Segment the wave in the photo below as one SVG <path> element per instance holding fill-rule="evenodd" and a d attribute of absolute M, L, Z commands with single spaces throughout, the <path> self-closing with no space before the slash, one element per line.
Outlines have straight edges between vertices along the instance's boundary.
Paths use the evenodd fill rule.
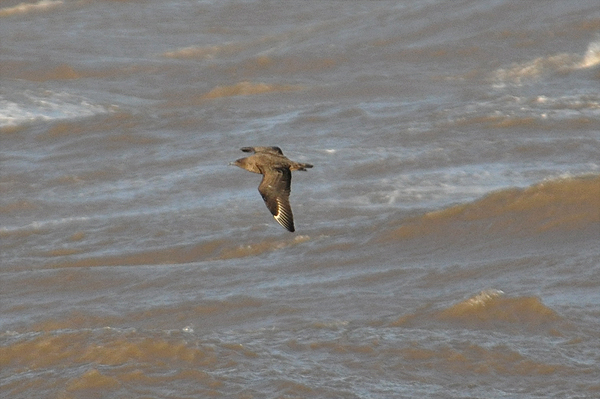
<path fill-rule="evenodd" d="M 577 70 L 578 69 L 592 68 L 600 64 L 600 41 L 596 41 L 598 42 L 593 42 L 589 45 L 585 54 L 582 59 L 577 66 Z"/>
<path fill-rule="evenodd" d="M 255 83 L 244 81 L 233 85 L 221 86 L 216 87 L 201 97 L 204 100 L 220 98 L 224 97 L 241 96 L 254 95 L 275 92 L 286 92 L 299 90 L 303 87 L 296 85 L 283 85 L 277 84 Z"/>
<path fill-rule="evenodd" d="M 482 292 L 439 312 L 436 316 L 441 320 L 471 322 L 477 323 L 495 321 L 531 325 L 560 319 L 559 315 L 551 309 L 542 304 L 539 298 L 535 297 L 517 297 L 513 298 L 504 296 L 504 292 L 498 290 L 490 289 Z"/>
<path fill-rule="evenodd" d="M 0 206 L 0 214 L 7 214 L 15 212 L 25 211 L 29 211 L 37 208 L 39 206 L 30 201 L 22 199 L 14 201 L 5 203 Z M 5 230 L 7 229 L 4 225 L 0 230 L 0 235 L 4 229 Z"/>
<path fill-rule="evenodd" d="M 440 233 L 447 234 L 451 232 L 452 236 L 503 233 L 522 235 L 538 234 L 550 231 L 584 229 L 600 222 L 600 175 L 593 175 L 584 177 L 563 179 L 543 182 L 524 189 L 513 188 L 492 193 L 475 202 L 454 206 L 438 211 L 433 212 L 408 220 L 401 226 L 391 232 L 385 233 L 384 239 L 392 240 L 417 238 L 421 236 Z"/>
<path fill-rule="evenodd" d="M 500 68 L 495 71 L 492 78 L 495 87 L 499 88 L 503 87 L 507 84 L 521 85 L 530 80 L 534 80 L 546 74 L 559 73 L 568 73 L 576 70 L 593 68 L 600 65 L 600 40 L 590 43 L 584 55 L 571 53 L 563 53 L 537 58 L 533 60 L 522 63 L 517 63 L 507 68 Z"/>
<path fill-rule="evenodd" d="M 549 96 L 544 95 L 528 96 L 503 96 L 491 101 L 479 102 L 468 109 L 457 109 L 450 112 L 446 121 L 438 122 L 439 127 L 466 127 L 479 126 L 484 129 L 515 129 L 513 128 L 568 130 L 579 127 L 591 125 L 596 118 L 600 117 L 600 97 L 592 93 L 588 94 L 582 94 L 571 95 Z"/>
<path fill-rule="evenodd" d="M 195 245 L 159 249 L 121 255 L 90 257 L 86 257 L 75 260 L 66 260 L 53 264 L 51 268 L 78 267 L 127 266 L 173 264 L 181 264 L 202 261 L 210 261 L 242 258 L 254 256 L 279 250 L 300 244 L 310 240 L 310 236 L 300 235 L 289 239 L 282 239 L 276 240 L 268 239 L 254 243 L 241 245 L 228 239 L 218 239 Z M 53 257 L 77 254 L 77 252 L 70 253 L 68 247 L 47 252 L 46 257 Z"/>
<path fill-rule="evenodd" d="M 107 113 L 110 110 L 100 104 L 94 104 L 86 98 L 65 92 L 53 92 L 48 90 L 40 91 L 31 91 L 29 90 L 22 93 L 11 93 L 10 99 L 0 95 L 0 127 L 13 126 L 38 120 L 52 120 L 73 119 Z"/>
<path fill-rule="evenodd" d="M 290 240 L 269 240 L 247 245 L 241 245 L 231 248 L 231 247 L 223 249 L 217 259 L 227 259 L 240 258 L 258 255 L 262 253 L 270 252 L 299 244 L 307 241 L 311 238 L 306 235 L 299 235 Z"/>
<path fill-rule="evenodd" d="M 532 296 L 507 297 L 502 290 L 488 289 L 441 310 L 424 310 L 401 317 L 392 324 L 393 326 L 410 327 L 425 323 L 442 322 L 469 328 L 489 328 L 501 330 L 505 328 L 513 329 L 518 326 L 527 330 L 539 330 L 540 327 L 551 326 L 563 320 L 558 313 L 543 304 L 539 298 Z"/>
<path fill-rule="evenodd" d="M 220 382 L 201 369 L 215 369 L 227 364 L 235 366 L 234 360 L 223 360 L 239 354 L 240 349 L 231 344 L 202 342 L 195 340 L 189 343 L 182 339 L 183 333 L 158 332 L 154 333 L 139 332 L 134 329 L 105 328 L 74 330 L 56 330 L 42 333 L 14 334 L 10 339 L 11 343 L 0 347 L 0 365 L 4 367 L 25 368 L 32 370 L 62 369 L 72 366 L 74 373 L 57 378 L 66 393 L 86 392 L 87 397 L 91 391 L 113 391 L 123 385 L 141 383 L 176 384 L 180 382 L 195 381 L 199 388 L 206 390 L 220 386 Z M 32 377 L 17 372 L 12 381 L 3 383 L 3 392 L 22 392 L 23 387 L 32 384 Z M 169 370 L 181 369 L 180 365 L 187 365 L 181 371 L 156 374 L 152 366 L 157 364 L 166 365 Z M 45 389 L 50 389 L 41 382 L 39 377 L 33 377 L 33 385 L 38 385 L 37 390 L 42 389 L 39 385 L 41 383 Z M 247 350 L 241 354 L 254 355 L 251 351 Z M 214 396 L 205 391 L 201 396 Z M 136 364 L 133 369 L 127 365 Z"/>
<path fill-rule="evenodd" d="M 162 56 L 167 58 L 184 59 L 212 59 L 219 55 L 229 55 L 243 50 L 245 47 L 240 44 L 229 43 L 224 45 L 202 46 L 190 46 L 163 53 Z"/>
<path fill-rule="evenodd" d="M 67 64 L 61 64 L 51 69 L 39 71 L 21 71 L 17 76 L 18 78 L 36 82 L 42 82 L 50 80 L 73 80 L 82 78 L 85 75 L 75 70 L 74 68 Z"/>
<path fill-rule="evenodd" d="M 42 0 L 36 3 L 21 3 L 15 6 L 10 7 L 0 8 L 0 17 L 5 17 L 14 15 L 25 14 L 32 12 L 36 12 L 47 11 L 61 6 L 65 3 L 61 0 Z"/>
<path fill-rule="evenodd" d="M 154 66 L 140 65 L 102 66 L 98 67 L 86 68 L 75 67 L 67 63 L 63 63 L 55 64 L 51 63 L 38 67 L 23 62 L 9 61 L 0 61 L 0 66 L 3 70 L 4 76 L 19 80 L 24 80 L 32 82 L 61 81 L 83 79 L 87 78 L 100 79 L 112 79 L 124 76 L 151 74 L 157 73 L 158 68 Z"/>

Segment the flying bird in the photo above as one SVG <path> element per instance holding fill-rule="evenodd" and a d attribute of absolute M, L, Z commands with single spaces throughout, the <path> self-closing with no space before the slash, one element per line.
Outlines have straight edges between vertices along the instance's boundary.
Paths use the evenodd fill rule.
<path fill-rule="evenodd" d="M 244 152 L 250 152 L 254 154 L 245 158 L 241 158 L 230 164 L 254 173 L 262 174 L 263 177 L 258 189 L 267 207 L 278 223 L 291 232 L 295 231 L 293 216 L 289 200 L 291 189 L 291 171 L 297 170 L 306 171 L 307 168 L 312 168 L 313 164 L 294 162 L 284 156 L 282 150 L 278 147 L 244 147 L 240 149 Z"/>

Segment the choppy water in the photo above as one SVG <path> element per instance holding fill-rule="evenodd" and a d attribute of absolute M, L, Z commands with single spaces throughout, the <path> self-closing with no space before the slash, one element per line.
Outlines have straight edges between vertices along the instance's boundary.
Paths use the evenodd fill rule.
<path fill-rule="evenodd" d="M 10 398 L 289 398 L 595 398 L 600 396 L 600 10 L 598 1 L 240 1 L 44 1 L 25 3 L 3 0 L 0 9 L 0 396 Z M 297 232 L 289 234 L 273 220 L 256 190 L 261 177 L 227 165 L 248 145 L 278 145 L 293 160 L 315 164 L 314 169 L 294 174 L 291 199 Z"/>

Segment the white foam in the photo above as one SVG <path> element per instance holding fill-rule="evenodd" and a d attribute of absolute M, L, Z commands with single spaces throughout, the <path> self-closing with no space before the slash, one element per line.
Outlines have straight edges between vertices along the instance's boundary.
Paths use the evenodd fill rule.
<path fill-rule="evenodd" d="M 537 58 L 532 60 L 514 64 L 510 67 L 497 69 L 493 74 L 494 87 L 501 88 L 508 84 L 517 85 L 519 86 L 528 81 L 535 80 L 544 74 L 558 72 L 566 72 L 594 67 L 600 64 L 600 40 L 590 42 L 584 55 L 572 53 L 561 53 Z"/>
<path fill-rule="evenodd" d="M 578 68 L 590 68 L 600 64 L 600 40 L 590 43 L 584 56 L 580 63 L 579 62 Z"/>
<path fill-rule="evenodd" d="M 36 93 L 28 91 L 8 99 L 0 94 L 0 126 L 13 126 L 31 122 L 38 120 L 49 120 L 72 119 L 91 116 L 108 112 L 107 108 L 101 105 L 94 104 L 87 99 L 79 96 L 64 92 L 55 93 L 57 92 L 45 91 Z"/>
<path fill-rule="evenodd" d="M 494 299 L 504 295 L 504 293 L 502 290 L 492 289 L 488 289 L 482 291 L 478 294 L 470 298 L 463 302 L 465 304 L 470 306 L 479 307 L 484 306 Z"/>
<path fill-rule="evenodd" d="M 4 16 L 8 16 L 18 14 L 24 14 L 32 12 L 46 11 L 57 7 L 63 5 L 64 2 L 61 0 L 42 0 L 36 3 L 21 3 L 15 6 L 10 7 L 0 8 L 0 17 Z"/>
<path fill-rule="evenodd" d="M 525 82 L 539 78 L 542 74 L 555 71 L 570 70 L 577 68 L 578 62 L 578 55 L 564 53 L 545 57 L 540 57 L 533 60 L 515 64 L 507 68 L 500 68 L 493 73 L 494 87 L 501 88 L 507 84 L 511 84 L 520 86 Z"/>

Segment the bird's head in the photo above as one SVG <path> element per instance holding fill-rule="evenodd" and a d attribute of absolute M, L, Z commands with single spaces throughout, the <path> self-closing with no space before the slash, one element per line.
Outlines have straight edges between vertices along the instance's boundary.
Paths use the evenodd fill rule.
<path fill-rule="evenodd" d="M 229 163 L 230 166 L 237 166 L 241 168 L 244 168 L 245 160 L 247 159 L 243 158 L 241 158 Z"/>

